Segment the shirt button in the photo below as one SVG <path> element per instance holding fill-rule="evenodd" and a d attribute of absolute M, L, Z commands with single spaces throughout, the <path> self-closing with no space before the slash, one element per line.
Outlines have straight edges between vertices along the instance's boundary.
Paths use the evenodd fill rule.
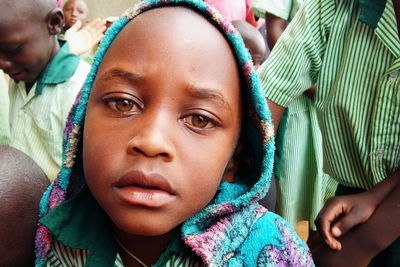
<path fill-rule="evenodd" d="M 389 77 L 393 79 L 397 78 L 400 74 L 400 70 L 396 70 L 398 71 L 391 72 L 389 75 Z"/>
<path fill-rule="evenodd" d="M 377 159 L 381 160 L 383 157 L 384 153 L 384 149 L 377 149 L 375 153 L 377 158 Z"/>

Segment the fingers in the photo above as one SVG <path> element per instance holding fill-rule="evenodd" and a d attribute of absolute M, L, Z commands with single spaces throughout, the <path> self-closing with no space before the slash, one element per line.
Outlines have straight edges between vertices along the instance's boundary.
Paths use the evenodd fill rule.
<path fill-rule="evenodd" d="M 90 32 L 90 33 L 95 35 L 99 34 L 103 34 L 106 29 L 105 22 L 102 20 L 98 18 L 92 21 L 83 28 L 85 29 Z"/>
<path fill-rule="evenodd" d="M 341 243 L 336 239 L 334 234 L 331 228 L 332 223 L 338 220 L 342 216 L 346 214 L 346 210 L 342 203 L 335 198 L 328 201 L 324 207 L 320 212 L 317 217 L 316 222 L 315 222 L 318 230 L 328 246 L 334 250 L 341 250 Z"/>
<path fill-rule="evenodd" d="M 104 36 L 104 32 L 106 29 L 105 23 L 103 20 L 99 19 L 96 19 L 92 21 L 83 28 L 83 30 L 85 30 L 90 34 L 91 38 L 91 43 L 94 45 L 98 43 L 103 37 Z"/>
<path fill-rule="evenodd" d="M 356 226 L 368 220 L 368 219 L 373 212 L 373 208 L 369 208 L 368 206 L 361 209 L 357 206 L 350 211 L 352 212 L 347 214 L 341 218 L 332 226 L 332 232 L 335 237 L 339 237 L 345 234 L 350 230 Z"/>
<path fill-rule="evenodd" d="M 67 31 L 71 31 L 76 32 L 81 29 L 82 25 L 82 23 L 79 19 L 74 25 L 70 27 Z"/>

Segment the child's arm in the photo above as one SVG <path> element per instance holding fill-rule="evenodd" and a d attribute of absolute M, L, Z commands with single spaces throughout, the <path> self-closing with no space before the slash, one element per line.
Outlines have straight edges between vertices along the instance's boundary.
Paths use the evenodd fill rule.
<path fill-rule="evenodd" d="M 279 124 L 281 118 L 285 110 L 285 107 L 283 107 L 275 103 L 268 99 L 266 99 L 267 101 L 267 103 L 271 113 L 271 119 L 274 126 L 274 133 L 276 134 Z"/>
<path fill-rule="evenodd" d="M 316 224 L 319 231 L 328 246 L 335 250 L 341 250 L 342 244 L 335 238 L 342 236 L 357 225 L 369 221 L 370 217 L 378 206 L 386 207 L 391 204 L 392 210 L 385 208 L 386 218 L 391 217 L 394 212 L 398 212 L 394 203 L 390 204 L 389 197 L 391 197 L 391 201 L 395 201 L 393 193 L 399 191 L 397 196 L 400 197 L 400 191 L 399 187 L 400 183 L 400 170 L 398 170 L 382 182 L 371 189 L 365 192 L 353 195 L 334 197 L 328 201 L 320 212 L 316 220 Z M 400 201 L 399 197 L 396 201 Z"/>
<path fill-rule="evenodd" d="M 350 261 L 352 266 L 365 266 L 370 262 L 373 257 L 389 245 L 400 236 L 400 185 L 399 178 L 397 178 L 397 183 L 394 188 L 376 209 L 370 218 L 364 223 L 353 229 L 338 239 L 344 248 L 340 251 L 336 251 L 331 249 L 325 244 L 313 251 L 313 256 L 317 266 L 348 266 Z"/>
<path fill-rule="evenodd" d="M 285 29 L 286 27 L 286 22 L 285 20 L 267 12 L 265 13 L 266 25 L 266 37 L 269 48 L 272 50 L 281 35 Z"/>

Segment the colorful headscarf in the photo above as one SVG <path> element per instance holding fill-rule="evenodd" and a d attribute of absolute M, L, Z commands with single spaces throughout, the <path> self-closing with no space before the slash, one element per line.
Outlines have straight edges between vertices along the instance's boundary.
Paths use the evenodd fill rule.
<path fill-rule="evenodd" d="M 122 17 L 115 22 L 105 35 L 94 58 L 92 67 L 82 90 L 71 110 L 64 132 L 63 155 L 62 166 L 57 179 L 52 183 L 45 193 L 41 201 L 39 217 L 42 218 L 57 206 L 76 194 L 85 182 L 82 170 L 83 166 L 80 157 L 82 150 L 82 136 L 84 119 L 88 101 L 99 66 L 110 45 L 123 28 L 134 18 L 147 10 L 165 6 L 184 6 L 199 13 L 219 29 L 230 45 L 235 55 L 241 75 L 242 89 L 245 93 L 248 109 L 242 132 L 246 137 L 255 154 L 254 162 L 255 166 L 254 171 L 249 177 L 238 177 L 240 186 L 245 185 L 245 187 L 240 187 L 236 184 L 223 184 L 215 200 L 185 223 L 187 227 L 183 230 L 185 235 L 189 236 L 200 231 L 204 222 L 209 221 L 211 217 L 218 217 L 227 215 L 239 210 L 245 208 L 263 198 L 268 190 L 272 171 L 274 148 L 273 130 L 270 114 L 254 68 L 249 54 L 240 35 L 231 24 L 227 21 L 215 10 L 200 0 L 144 0 L 124 13 Z M 37 266 L 44 266 L 46 258 L 51 247 L 52 235 L 46 227 L 39 224 L 36 239 Z"/>

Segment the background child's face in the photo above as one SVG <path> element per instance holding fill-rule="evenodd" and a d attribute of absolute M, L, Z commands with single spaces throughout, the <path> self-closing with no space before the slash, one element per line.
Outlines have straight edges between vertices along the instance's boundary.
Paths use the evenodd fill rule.
<path fill-rule="evenodd" d="M 17 80 L 21 80 L 28 83 L 36 80 L 51 58 L 55 51 L 54 47 L 56 41 L 54 37 L 50 35 L 48 27 L 44 18 L 42 22 L 35 18 L 22 18 L 10 10 L 6 12 L 2 12 L 0 19 L 0 68 L 12 78 Z"/>
<path fill-rule="evenodd" d="M 63 11 L 65 19 L 65 28 L 69 28 L 74 25 L 77 21 L 81 21 L 83 26 L 87 23 L 88 19 L 88 9 L 87 5 L 83 1 L 77 0 L 71 0 L 67 2 L 66 2 L 64 6 L 63 7 Z"/>
<path fill-rule="evenodd" d="M 145 12 L 128 24 L 111 45 L 102 62 L 89 100 L 84 129 L 83 152 L 84 169 L 88 186 L 96 199 L 120 230 L 136 235 L 160 235 L 169 231 L 202 209 L 214 196 L 234 152 L 239 135 L 241 122 L 241 105 L 238 72 L 235 60 L 228 43 L 215 27 L 194 12 L 183 8 L 169 7 Z"/>

